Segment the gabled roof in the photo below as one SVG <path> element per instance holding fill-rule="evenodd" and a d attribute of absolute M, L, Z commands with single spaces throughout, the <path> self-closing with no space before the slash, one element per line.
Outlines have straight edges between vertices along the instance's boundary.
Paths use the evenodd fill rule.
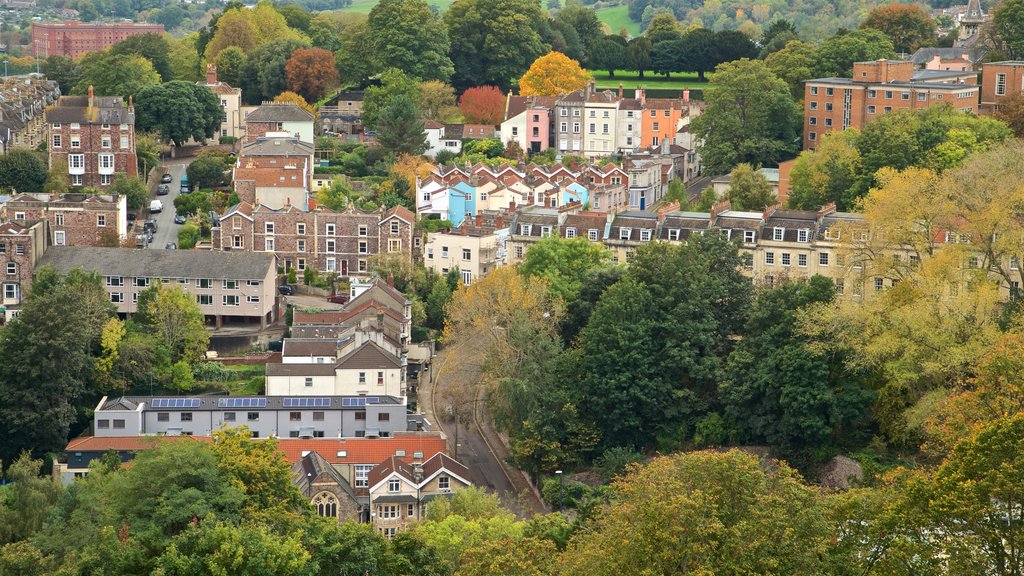
<path fill-rule="evenodd" d="M 422 432 L 395 432 L 391 437 L 383 438 L 308 439 L 279 439 L 278 448 L 289 462 L 298 462 L 303 456 L 303 452 L 316 452 L 333 465 L 346 464 L 378 464 L 393 456 L 403 453 L 399 458 L 408 462 L 429 458 L 446 449 L 446 440 L 440 433 Z"/>
<path fill-rule="evenodd" d="M 332 482 L 341 488 L 353 501 L 357 501 L 357 496 L 349 483 L 334 466 L 316 451 L 311 451 L 290 467 L 295 477 L 295 484 L 306 498 L 311 498 L 320 489 L 312 487 L 312 481 L 322 474 L 329 476 Z"/>
<path fill-rule="evenodd" d="M 423 463 L 424 483 L 440 471 L 444 470 L 458 477 L 469 485 L 469 469 L 464 465 L 444 453 L 438 453 Z"/>
<path fill-rule="evenodd" d="M 396 305 L 398 309 L 404 309 L 405 306 L 411 303 L 402 293 L 382 279 L 378 277 L 374 277 L 371 281 L 371 287 L 364 291 L 346 305 L 345 309 L 353 309 L 361 305 L 368 300 L 376 300 L 376 294 L 384 295 Z M 387 302 L 382 302 L 387 306 Z"/>
<path fill-rule="evenodd" d="M 372 489 L 393 474 L 397 474 L 415 487 L 415 481 L 412 466 L 396 456 L 392 456 L 380 463 L 369 472 L 368 477 L 368 486 Z"/>
<path fill-rule="evenodd" d="M 368 340 L 351 352 L 339 359 L 336 365 L 338 369 L 362 369 L 385 368 L 401 368 L 401 364 L 400 360 L 377 344 L 375 342 Z"/>
<path fill-rule="evenodd" d="M 319 339 L 307 339 L 287 338 L 283 340 L 282 351 L 282 356 L 295 357 L 322 356 L 333 356 L 338 348 L 338 342 L 335 340 Z"/>
<path fill-rule="evenodd" d="M 397 205 L 385 212 L 381 221 L 382 223 L 392 218 L 396 217 L 411 225 L 415 223 L 415 214 L 403 206 Z"/>

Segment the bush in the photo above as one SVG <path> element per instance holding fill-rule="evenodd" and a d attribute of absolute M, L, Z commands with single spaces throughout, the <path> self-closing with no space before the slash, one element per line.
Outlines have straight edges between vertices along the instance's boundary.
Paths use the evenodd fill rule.
<path fill-rule="evenodd" d="M 211 382 L 221 382 L 235 379 L 236 375 L 235 372 L 227 368 L 221 362 L 202 362 L 192 366 L 192 371 L 193 377 L 197 380 Z"/>
<path fill-rule="evenodd" d="M 430 334 L 430 329 L 422 326 L 412 326 L 412 335 L 411 335 L 413 343 L 420 343 L 429 340 Z"/>
<path fill-rule="evenodd" d="M 434 219 L 426 218 L 427 219 L 422 219 L 417 222 L 418 227 L 425 232 L 432 233 L 452 227 L 452 222 L 449 220 Z"/>
<path fill-rule="evenodd" d="M 237 142 L 237 138 L 232 136 L 223 136 L 219 137 L 219 143 L 222 144 L 233 144 Z"/>
<path fill-rule="evenodd" d="M 601 487 L 593 488 L 582 482 L 563 479 L 563 484 L 560 489 L 558 477 L 545 477 L 542 483 L 541 492 L 543 499 L 553 507 L 558 507 L 563 504 L 566 509 L 584 507 L 596 500 L 604 499 L 605 490 Z"/>
<path fill-rule="evenodd" d="M 315 281 L 316 277 L 316 271 L 311 267 L 307 267 L 303 272 L 303 283 L 308 286 L 312 285 Z"/>
<path fill-rule="evenodd" d="M 439 164 L 448 164 L 452 162 L 455 158 L 456 154 L 450 150 L 444 149 L 435 154 L 435 161 Z"/>
<path fill-rule="evenodd" d="M 608 483 L 616 476 L 624 472 L 627 466 L 630 464 L 644 461 L 644 455 L 630 448 L 622 447 L 615 447 L 607 450 L 594 461 L 594 469 L 601 477 L 603 482 Z"/>
<path fill-rule="evenodd" d="M 194 223 L 188 222 L 178 230 L 178 249 L 187 250 L 194 248 L 200 238 L 200 229 Z"/>
<path fill-rule="evenodd" d="M 289 284 L 297 284 L 297 274 L 295 269 L 292 268 L 288 270 L 287 280 Z"/>

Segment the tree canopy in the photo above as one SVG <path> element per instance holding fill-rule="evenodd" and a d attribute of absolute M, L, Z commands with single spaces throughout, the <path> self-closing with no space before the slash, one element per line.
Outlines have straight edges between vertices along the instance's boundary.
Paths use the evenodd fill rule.
<path fill-rule="evenodd" d="M 451 44 L 451 57 L 455 70 L 452 80 L 453 85 L 460 90 L 473 86 L 494 85 L 505 91 L 511 87 L 514 80 L 526 72 L 532 62 L 549 51 L 542 38 L 541 29 L 546 20 L 541 10 L 539 0 L 455 0 L 445 13 L 444 18 Z"/>
<path fill-rule="evenodd" d="M 167 140 L 178 146 L 185 144 L 189 139 L 200 141 L 213 137 L 219 130 L 223 111 L 218 98 L 209 88 L 184 81 L 174 81 L 146 87 L 139 91 L 136 100 L 137 125 L 139 129 L 159 132 Z"/>
<path fill-rule="evenodd" d="M 535 60 L 527 72 L 521 78 L 519 84 L 519 91 L 522 96 L 547 96 L 564 94 L 582 89 L 593 78 L 590 73 L 582 69 L 579 63 L 558 52 L 551 52 Z"/>

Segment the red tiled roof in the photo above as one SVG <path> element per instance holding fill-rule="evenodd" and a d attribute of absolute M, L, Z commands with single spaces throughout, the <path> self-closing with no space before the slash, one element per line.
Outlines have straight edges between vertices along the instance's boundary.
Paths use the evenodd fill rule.
<path fill-rule="evenodd" d="M 382 221 L 385 221 L 394 216 L 397 216 L 402 219 L 411 224 L 415 224 L 415 214 L 403 206 L 397 205 L 389 210 L 383 215 Z"/>
<path fill-rule="evenodd" d="M 205 442 L 211 442 L 210 437 L 194 436 L 133 436 L 99 437 L 90 436 L 72 439 L 67 445 L 65 452 L 82 451 L 105 451 L 109 450 L 122 451 L 137 451 L 150 448 L 163 441 L 182 441 L 187 440 Z"/>
<path fill-rule="evenodd" d="M 282 167 L 270 168 L 240 167 L 235 169 L 234 179 L 238 181 L 254 181 L 256 186 L 261 187 L 305 187 L 304 166 L 296 165 L 296 168 L 289 169 Z"/>
<path fill-rule="evenodd" d="M 391 456 L 379 464 L 368 473 L 368 486 L 371 488 L 375 486 L 385 478 L 391 475 L 392 472 L 396 472 L 411 482 L 415 483 L 413 468 L 400 458 Z"/>

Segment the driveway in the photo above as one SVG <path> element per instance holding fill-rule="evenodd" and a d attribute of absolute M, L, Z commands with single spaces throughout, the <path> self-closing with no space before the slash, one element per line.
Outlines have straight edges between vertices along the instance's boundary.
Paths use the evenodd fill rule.
<path fill-rule="evenodd" d="M 163 249 L 169 242 L 178 243 L 178 231 L 181 226 L 174 223 L 175 211 L 173 201 L 178 195 L 181 177 L 185 174 L 186 168 L 191 159 L 172 159 L 163 163 L 163 169 L 171 174 L 170 194 L 162 196 L 154 196 L 149 200 L 158 199 L 164 204 L 162 212 L 150 215 L 147 207 L 145 211 L 146 218 L 156 220 L 157 230 L 148 249 Z M 162 173 L 158 170 L 155 176 L 158 184 Z"/>

